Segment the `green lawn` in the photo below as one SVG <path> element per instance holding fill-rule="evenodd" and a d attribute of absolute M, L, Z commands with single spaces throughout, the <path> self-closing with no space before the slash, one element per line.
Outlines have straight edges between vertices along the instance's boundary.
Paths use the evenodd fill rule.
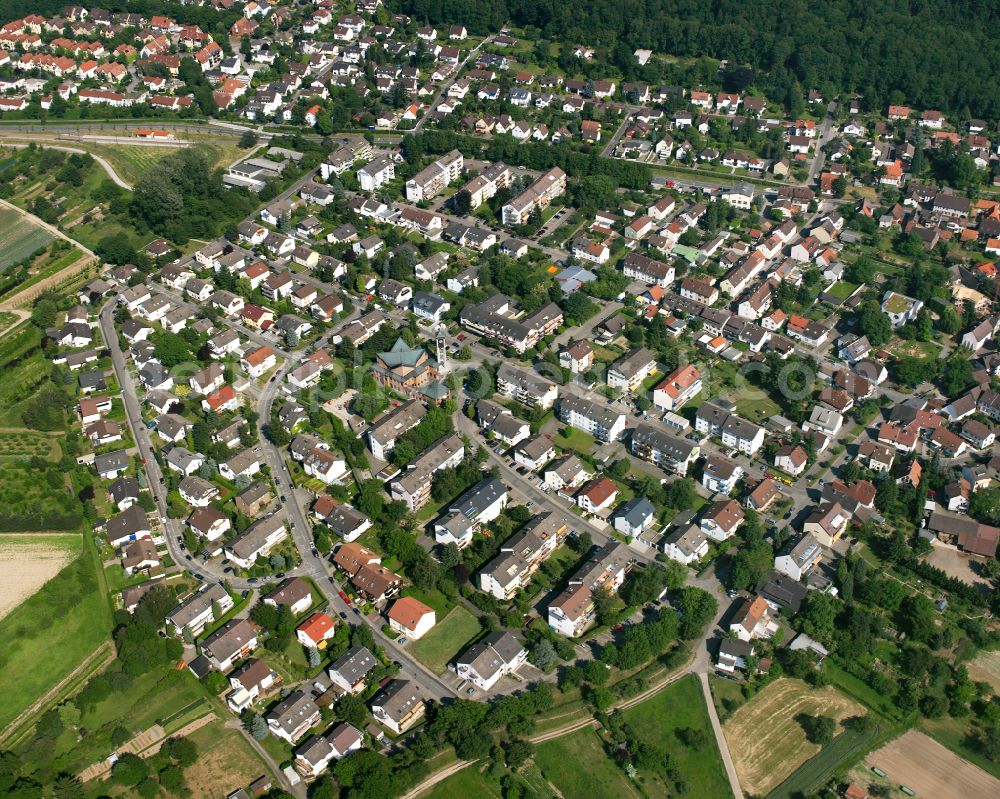
<path fill-rule="evenodd" d="M 735 402 L 737 414 L 747 420 L 758 424 L 771 417 L 780 414 L 781 410 L 777 404 L 767 396 L 762 397 L 752 397 L 736 398 Z"/>
<path fill-rule="evenodd" d="M 4 700 L 0 704 L 0 728 L 9 723 L 54 685 L 76 668 L 100 645 L 108 640 L 109 629 L 108 608 L 98 586 L 96 555 L 88 543 L 78 558 L 0 621 L 0 640 L 4 644 L 0 655 L 0 667 L 4 676 Z"/>
<path fill-rule="evenodd" d="M 620 348 L 612 348 L 594 344 L 591 344 L 595 357 L 595 362 L 608 364 L 612 363 L 622 357 L 624 351 Z"/>
<path fill-rule="evenodd" d="M 941 350 L 941 346 L 931 341 L 924 342 L 913 340 L 900 341 L 890 346 L 889 351 L 898 357 L 911 358 L 918 358 L 924 360 L 932 360 L 937 358 Z"/>
<path fill-rule="evenodd" d="M 826 289 L 826 293 L 842 301 L 846 300 L 858 288 L 858 284 L 841 280 Z"/>
<path fill-rule="evenodd" d="M 733 796 L 731 791 L 711 727 L 702 691 L 697 678 L 690 674 L 642 703 L 624 711 L 625 718 L 642 740 L 670 752 L 672 761 L 684 780 L 691 786 L 690 796 L 720 798 Z M 683 728 L 703 729 L 711 743 L 707 746 L 694 750 L 685 747 L 677 738 L 675 732 Z"/>
<path fill-rule="evenodd" d="M 412 643 L 410 650 L 415 657 L 436 673 L 443 673 L 448 663 L 468 645 L 482 630 L 477 618 L 461 605 L 453 608 L 447 616 L 439 621 L 434 628 L 419 640 Z"/>
<path fill-rule="evenodd" d="M 595 730 L 588 727 L 574 733 L 542 743 L 537 747 L 535 761 L 546 779 L 553 783 L 564 797 L 599 799 L 624 799 L 638 796 L 638 792 L 630 785 L 627 777 L 606 754 L 602 743 Z M 692 796 L 716 796 L 694 792 Z"/>
<path fill-rule="evenodd" d="M 725 721 L 736 709 L 746 701 L 739 684 L 732 681 L 710 676 L 709 681 L 714 703 L 721 722 Z"/>
<path fill-rule="evenodd" d="M 567 426 L 560 430 L 559 435 L 553 437 L 553 443 L 558 447 L 564 449 L 570 449 L 582 454 L 588 454 L 593 452 L 595 445 L 595 440 L 593 436 L 581 430 Z M 564 431 L 569 435 L 563 435 Z"/>
<path fill-rule="evenodd" d="M 472 797 L 488 799 L 500 799 L 501 795 L 496 786 L 488 782 L 479 771 L 478 764 L 463 769 L 439 783 L 428 793 L 423 795 L 422 799 L 468 799 Z"/>

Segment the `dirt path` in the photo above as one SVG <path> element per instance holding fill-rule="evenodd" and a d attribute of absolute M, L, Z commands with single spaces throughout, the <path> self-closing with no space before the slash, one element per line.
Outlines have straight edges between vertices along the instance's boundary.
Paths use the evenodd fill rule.
<path fill-rule="evenodd" d="M 472 765 L 478 761 L 473 760 L 465 761 L 460 760 L 436 772 L 428 777 L 421 783 L 402 796 L 400 799 L 415 799 L 422 794 L 434 786 L 467 767 Z"/>
<path fill-rule="evenodd" d="M 728 780 L 735 799 L 744 799 L 738 775 L 725 737 L 719 719 L 711 692 L 707 672 L 698 674 L 704 696 L 710 721 L 723 762 Z"/>
<path fill-rule="evenodd" d="M 29 723 L 33 716 L 40 713 L 43 708 L 60 694 L 64 688 L 85 673 L 91 670 L 96 662 L 103 653 L 103 659 L 96 670 L 102 670 L 114 660 L 115 654 L 109 643 L 105 643 L 79 664 L 79 666 L 54 685 L 6 726 L 0 733 L 0 744 L 7 744 L 11 735 L 19 732 L 19 737 L 24 735 L 31 727 Z"/>

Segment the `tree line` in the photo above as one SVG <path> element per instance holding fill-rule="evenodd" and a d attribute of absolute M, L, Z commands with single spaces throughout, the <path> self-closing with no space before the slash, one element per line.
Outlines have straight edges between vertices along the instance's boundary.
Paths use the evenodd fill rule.
<path fill-rule="evenodd" d="M 732 77 L 745 86 L 750 79 L 772 99 L 797 110 L 802 106 L 802 88 L 819 88 L 825 95 L 861 93 L 872 108 L 898 101 L 995 120 L 1000 114 L 1000 95 L 996 94 L 993 67 L 1000 55 L 1000 41 L 992 34 L 999 12 L 996 7 L 957 0 L 909 3 L 897 0 L 862 5 L 850 0 L 830 0 L 821 4 L 789 4 L 766 0 L 750 0 L 737 4 L 698 3 L 693 0 L 598 0 L 586 3 L 568 3 L 555 0 L 404 0 L 401 7 L 418 19 L 434 24 L 462 22 L 475 34 L 495 32 L 507 21 L 537 29 L 541 35 L 559 42 L 609 47 L 611 63 L 629 70 L 628 79 L 641 80 L 656 69 L 656 60 L 640 69 L 630 55 L 637 47 L 688 58 L 722 58 L 745 69 Z"/>

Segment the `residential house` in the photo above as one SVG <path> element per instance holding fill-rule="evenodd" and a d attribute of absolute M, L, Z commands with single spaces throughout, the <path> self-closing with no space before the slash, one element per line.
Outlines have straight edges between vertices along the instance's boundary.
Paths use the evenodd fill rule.
<path fill-rule="evenodd" d="M 457 676 L 461 679 L 470 681 L 481 690 L 488 691 L 504 676 L 514 673 L 527 660 L 528 652 L 518 639 L 508 632 L 495 631 L 490 633 L 459 656 L 454 663 Z"/>
<path fill-rule="evenodd" d="M 415 684 L 407 680 L 395 679 L 386 684 L 371 701 L 371 711 L 376 721 L 386 727 L 396 735 L 400 735 L 408 730 L 422 718 L 426 710 L 425 704 L 419 690 Z"/>
<path fill-rule="evenodd" d="M 405 636 L 412 641 L 420 638 L 432 628 L 436 622 L 436 615 L 434 610 L 413 597 L 403 597 L 396 600 L 386 615 L 390 626 L 397 634 Z"/>
<path fill-rule="evenodd" d="M 228 672 L 236 662 L 250 655 L 259 644 L 257 627 L 247 619 L 232 619 L 202 641 L 201 648 L 202 654 L 214 668 L 223 673 Z"/>
<path fill-rule="evenodd" d="M 312 728 L 319 724 L 321 720 L 320 710 L 310 695 L 300 690 L 291 693 L 265 716 L 269 732 L 287 743 L 293 745 L 304 736 Z"/>

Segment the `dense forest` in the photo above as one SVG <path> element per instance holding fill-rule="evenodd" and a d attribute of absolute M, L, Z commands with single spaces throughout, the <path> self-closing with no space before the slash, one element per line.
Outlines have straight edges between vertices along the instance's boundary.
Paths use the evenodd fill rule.
<path fill-rule="evenodd" d="M 474 33 L 494 32 L 508 20 L 519 26 L 532 26 L 554 41 L 608 47 L 617 66 L 635 62 L 630 53 L 641 47 L 685 57 L 711 56 L 749 67 L 756 73 L 756 85 L 774 100 L 783 101 L 800 87 L 820 89 L 828 93 L 861 92 L 873 108 L 895 101 L 976 117 L 1000 119 L 1000 95 L 997 91 L 996 64 L 1000 63 L 1000 38 L 995 35 L 1000 5 L 978 0 L 765 0 L 621 0 L 400 0 L 401 7 L 421 22 L 436 24 L 462 22 Z M 643 79 L 642 70 L 635 66 L 635 78 Z"/>

